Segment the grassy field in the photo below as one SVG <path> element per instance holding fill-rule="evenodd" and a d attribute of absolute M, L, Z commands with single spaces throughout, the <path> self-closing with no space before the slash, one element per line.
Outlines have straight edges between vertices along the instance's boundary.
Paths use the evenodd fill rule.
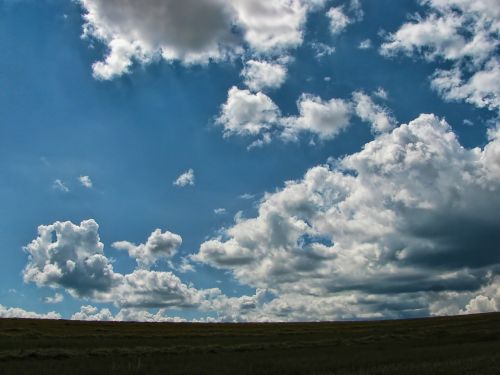
<path fill-rule="evenodd" d="M 397 374 L 500 374 L 500 313 L 454 317 L 372 322 L 267 324 L 198 324 L 85 322 L 0 319 L 0 374 L 178 374 Z"/>

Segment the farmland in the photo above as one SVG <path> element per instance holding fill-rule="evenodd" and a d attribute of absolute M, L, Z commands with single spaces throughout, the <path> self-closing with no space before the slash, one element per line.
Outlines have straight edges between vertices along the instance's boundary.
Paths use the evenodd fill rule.
<path fill-rule="evenodd" d="M 317 323 L 258 323 L 230 324 L 91 322 L 9 319 L 0 319 L 0 374 L 101 374 L 284 374 L 460 374 L 500 374 L 500 313 L 467 316 L 385 321 Z"/>

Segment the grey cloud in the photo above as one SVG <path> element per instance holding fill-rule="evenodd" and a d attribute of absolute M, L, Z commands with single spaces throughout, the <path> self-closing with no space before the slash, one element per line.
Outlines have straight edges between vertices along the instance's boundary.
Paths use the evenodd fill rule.
<path fill-rule="evenodd" d="M 352 308 L 353 300 L 370 296 L 376 303 L 418 296 L 422 305 L 415 314 L 431 311 L 437 297 L 455 293 L 463 299 L 470 298 L 488 283 L 488 275 L 499 273 L 500 208 L 499 183 L 500 143 L 497 130 L 490 130 L 490 142 L 482 149 L 467 149 L 462 147 L 448 124 L 433 115 L 422 115 L 413 121 L 376 136 L 375 140 L 366 144 L 361 151 L 339 160 L 333 170 L 324 165 L 311 168 L 302 180 L 287 182 L 282 190 L 266 195 L 259 205 L 258 217 L 239 220 L 220 237 L 205 242 L 193 259 L 223 269 L 230 270 L 239 281 L 256 287 L 273 290 L 279 297 L 261 309 L 279 305 L 287 295 L 287 304 L 299 309 L 299 300 L 305 296 L 316 296 L 315 304 L 332 302 L 354 310 L 361 316 L 369 311 L 362 305 Z M 348 316 L 332 308 L 324 313 L 334 316 Z M 368 316 L 375 316 L 372 310 Z"/>
<path fill-rule="evenodd" d="M 160 57 L 168 61 L 178 60 L 186 64 L 205 63 L 230 58 L 242 53 L 247 48 L 256 53 L 274 54 L 285 49 L 299 45 L 302 41 L 302 29 L 308 12 L 322 5 L 323 0 L 279 0 L 271 2 L 263 0 L 248 1 L 244 0 L 229 1 L 225 0 L 147 0 L 139 2 L 130 0 L 79 0 L 84 10 L 84 35 L 98 39 L 108 46 L 108 54 L 103 61 L 96 62 L 93 67 L 95 77 L 102 79 L 110 79 L 128 72 L 133 62 L 148 63 Z"/>
<path fill-rule="evenodd" d="M 25 282 L 34 282 L 38 285 L 57 286 L 67 288 L 73 293 L 79 296 L 91 296 L 97 291 L 108 291 L 117 280 L 111 263 L 103 254 L 103 245 L 100 241 L 98 233 L 98 224 L 93 220 L 84 221 L 78 226 L 68 222 L 56 222 L 51 225 L 43 225 L 38 227 L 38 237 L 25 247 L 25 251 L 29 254 L 29 261 L 23 273 Z"/>
<path fill-rule="evenodd" d="M 191 307 L 199 305 L 206 297 L 218 292 L 218 290 L 199 290 L 185 284 L 176 276 L 169 272 L 159 272 L 140 269 L 128 274 L 122 274 L 114 271 L 111 261 L 104 255 L 104 245 L 100 242 L 97 223 L 93 219 L 83 221 L 78 225 L 68 222 L 56 222 L 50 225 L 41 225 L 38 229 L 38 237 L 24 248 L 29 255 L 28 263 L 23 272 L 25 282 L 34 282 L 38 287 L 64 288 L 76 298 L 89 298 L 96 301 L 114 303 L 118 306 L 163 307 Z M 120 242 L 114 246 L 127 249 L 140 265 L 149 266 L 161 257 L 172 256 L 181 242 L 180 236 L 167 232 L 155 230 L 146 243 L 136 246 L 127 242 Z"/>

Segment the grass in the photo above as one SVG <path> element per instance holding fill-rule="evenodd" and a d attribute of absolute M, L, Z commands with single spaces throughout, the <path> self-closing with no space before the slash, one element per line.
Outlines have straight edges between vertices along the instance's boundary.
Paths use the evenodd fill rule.
<path fill-rule="evenodd" d="M 323 375 L 372 374 L 500 374 L 500 313 L 467 316 L 372 322 L 244 324 L 127 323 L 58 321 L 41 320 L 0 319 L 0 374 L 173 374 L 312 374 Z"/>

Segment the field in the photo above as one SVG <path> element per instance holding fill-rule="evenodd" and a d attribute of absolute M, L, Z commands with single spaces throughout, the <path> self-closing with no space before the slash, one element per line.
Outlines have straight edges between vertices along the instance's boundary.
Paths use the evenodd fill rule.
<path fill-rule="evenodd" d="M 80 322 L 4 319 L 0 320 L 0 374 L 181 374 L 409 374 L 500 374 L 500 313 L 467 316 L 391 321 L 365 322 L 266 324 L 201 324 Z"/>

